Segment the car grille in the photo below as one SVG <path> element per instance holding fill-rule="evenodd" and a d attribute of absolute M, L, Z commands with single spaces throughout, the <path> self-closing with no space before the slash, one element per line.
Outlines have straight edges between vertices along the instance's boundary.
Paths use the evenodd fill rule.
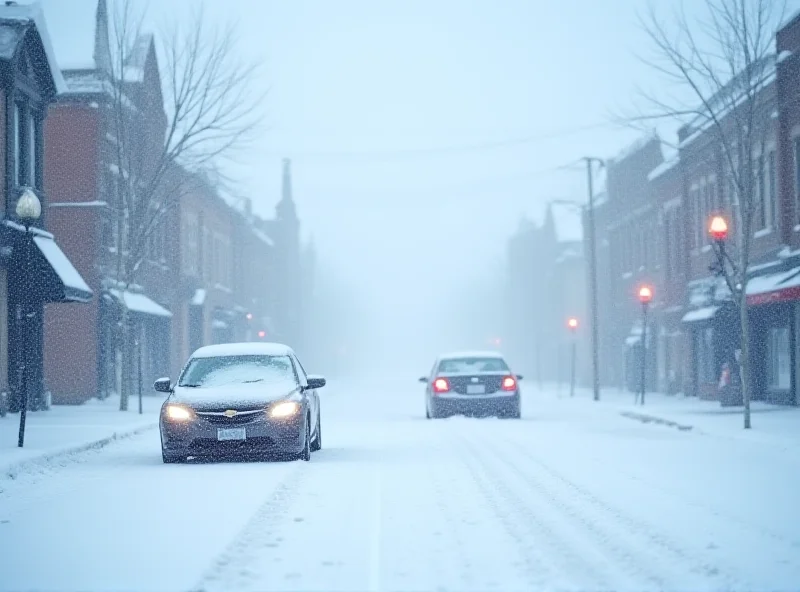
<path fill-rule="evenodd" d="M 448 376 L 447 378 L 453 391 L 461 395 L 474 394 L 466 392 L 468 385 L 483 385 L 485 388 L 485 393 L 481 393 L 477 395 L 486 394 L 493 394 L 501 390 L 502 380 L 505 375 L 477 375 L 473 376 Z"/>
<path fill-rule="evenodd" d="M 235 426 L 244 425 L 262 420 L 266 415 L 266 410 L 259 409 L 250 411 L 241 411 L 232 417 L 227 417 L 221 411 L 207 412 L 197 412 L 198 416 L 210 424 L 218 426 Z"/>

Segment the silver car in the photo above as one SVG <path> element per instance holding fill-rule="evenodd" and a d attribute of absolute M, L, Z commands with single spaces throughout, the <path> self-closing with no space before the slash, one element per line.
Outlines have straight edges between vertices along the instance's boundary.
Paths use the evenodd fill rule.
<path fill-rule="evenodd" d="M 193 353 L 174 386 L 168 377 L 157 380 L 154 387 L 157 391 L 169 393 L 160 413 L 160 431 L 163 463 L 181 462 L 189 457 L 242 456 L 252 455 L 285 454 L 308 461 L 312 452 L 322 448 L 321 417 L 318 390 L 327 384 L 324 377 L 307 375 L 296 355 L 287 345 L 270 343 L 239 343 L 202 347 Z"/>
<path fill-rule="evenodd" d="M 452 353 L 440 356 L 433 365 L 430 375 L 419 379 L 426 387 L 425 396 L 426 418 L 440 418 L 458 414 L 467 415 L 491 415 L 506 418 L 521 418 L 521 408 L 519 382 L 523 377 L 512 372 L 501 354 L 491 352 L 464 352 Z"/>

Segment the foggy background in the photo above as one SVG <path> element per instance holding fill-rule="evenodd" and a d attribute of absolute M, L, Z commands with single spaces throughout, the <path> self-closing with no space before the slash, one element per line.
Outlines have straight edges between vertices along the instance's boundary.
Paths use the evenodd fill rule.
<path fill-rule="evenodd" d="M 313 239 L 317 254 L 315 332 L 355 368 L 368 366 L 416 377 L 428 371 L 434 356 L 444 349 L 484 348 L 501 335 L 505 245 L 523 215 L 539 220 L 548 199 L 586 200 L 585 171 L 573 163 L 582 156 L 610 156 L 640 134 L 608 124 L 610 109 L 628 102 L 635 89 L 659 76 L 636 57 L 636 48 L 647 45 L 636 19 L 641 0 L 482 1 L 266 0 L 205 0 L 208 20 L 237 21 L 241 58 L 262 63 L 256 86 L 268 91 L 260 140 L 226 169 L 237 181 L 240 194 L 252 198 L 256 212 L 271 218 L 280 195 L 281 158 L 292 158 L 293 186 L 304 239 Z M 79 66 L 91 52 L 95 0 L 42 0 L 61 68 Z M 154 32 L 188 15 L 200 0 L 174 0 L 144 3 Z"/>

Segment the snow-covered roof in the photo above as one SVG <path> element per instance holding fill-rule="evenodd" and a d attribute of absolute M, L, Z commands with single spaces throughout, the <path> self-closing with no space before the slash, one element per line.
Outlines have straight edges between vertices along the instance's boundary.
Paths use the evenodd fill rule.
<path fill-rule="evenodd" d="M 191 304 L 195 306 L 202 306 L 206 300 L 207 290 L 202 288 L 197 288 L 191 300 Z"/>
<path fill-rule="evenodd" d="M 65 92 L 66 88 L 52 43 L 43 11 L 39 1 L 28 4 L 0 4 L 0 21 L 11 21 L 16 20 L 24 22 L 32 22 L 36 28 L 42 43 L 50 72 L 57 93 Z"/>
<path fill-rule="evenodd" d="M 255 236 L 260 240 L 269 246 L 274 246 L 273 240 L 265 233 L 257 228 L 253 227 L 252 230 Z"/>
<path fill-rule="evenodd" d="M 658 139 L 657 130 L 652 129 L 644 135 L 624 148 L 615 156 L 610 160 L 614 162 L 619 162 L 631 156 L 646 146 L 650 142 Z"/>
<path fill-rule="evenodd" d="M 555 203 L 550 203 L 550 210 L 554 226 L 554 230 L 557 241 L 561 243 L 572 242 L 581 242 L 583 239 L 582 216 L 582 212 L 577 203 L 573 207 L 567 204 Z"/>
<path fill-rule="evenodd" d="M 131 50 L 125 61 L 125 65 L 122 74 L 122 79 L 126 82 L 142 82 L 144 77 L 144 69 L 149 49 L 154 39 L 153 34 L 141 34 L 137 37 Z"/>
<path fill-rule="evenodd" d="M 775 80 L 777 56 L 774 54 L 770 54 L 751 64 L 751 72 L 741 72 L 734 77 L 707 101 L 708 106 L 703 105 L 701 114 L 696 116 L 686 127 L 693 132 L 678 144 L 680 148 L 687 146 L 701 136 L 703 132 L 707 130 L 723 119 L 736 108 L 745 103 L 752 94 L 758 94 Z M 746 75 L 749 79 L 745 82 L 742 81 Z"/>
<path fill-rule="evenodd" d="M 501 359 L 503 358 L 502 354 L 496 351 L 489 350 L 485 351 L 478 350 L 474 351 L 470 351 L 452 352 L 440 355 L 439 360 L 448 360 L 466 358 L 496 358 Z"/>
<path fill-rule="evenodd" d="M 679 159 L 676 157 L 669 160 L 666 160 L 659 165 L 648 173 L 647 177 L 648 181 L 653 181 L 658 178 L 662 176 L 666 173 L 672 169 L 679 163 Z"/>
<path fill-rule="evenodd" d="M 130 291 L 123 291 L 116 289 L 110 289 L 109 292 L 115 299 L 124 304 L 129 311 L 137 313 L 168 318 L 172 317 L 172 313 L 168 310 L 152 300 L 144 294 Z"/>
<path fill-rule="evenodd" d="M 198 349 L 190 356 L 193 358 L 222 357 L 248 355 L 255 355 L 278 356 L 292 355 L 293 351 L 289 346 L 278 343 L 246 342 L 248 343 L 234 343 L 205 346 Z"/>
<path fill-rule="evenodd" d="M 33 239 L 37 246 L 59 277 L 66 288 L 92 294 L 92 291 L 70 261 L 57 244 L 52 238 L 41 236 L 34 236 Z"/>

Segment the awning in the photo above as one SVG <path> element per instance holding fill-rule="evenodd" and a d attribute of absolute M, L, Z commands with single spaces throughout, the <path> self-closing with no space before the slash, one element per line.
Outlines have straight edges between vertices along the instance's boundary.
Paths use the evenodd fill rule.
<path fill-rule="evenodd" d="M 92 291 L 53 238 L 46 236 L 34 236 L 33 240 L 41 257 L 45 260 L 40 262 L 40 267 L 49 281 L 46 282 L 46 296 L 48 302 L 88 302 L 92 297 Z"/>
<path fill-rule="evenodd" d="M 702 308 L 691 310 L 682 317 L 682 322 L 687 323 L 707 321 L 712 320 L 720 307 L 718 306 L 710 306 Z"/>
<path fill-rule="evenodd" d="M 124 296 L 124 304 L 130 313 L 134 313 L 168 318 L 172 317 L 172 313 L 143 294 L 127 291 L 123 292 L 116 289 L 112 289 L 108 291 L 118 302 L 123 303 Z"/>
<path fill-rule="evenodd" d="M 746 298 L 748 305 L 759 305 L 796 300 L 800 299 L 800 267 L 792 270 L 774 274 L 754 277 L 748 281 Z"/>

